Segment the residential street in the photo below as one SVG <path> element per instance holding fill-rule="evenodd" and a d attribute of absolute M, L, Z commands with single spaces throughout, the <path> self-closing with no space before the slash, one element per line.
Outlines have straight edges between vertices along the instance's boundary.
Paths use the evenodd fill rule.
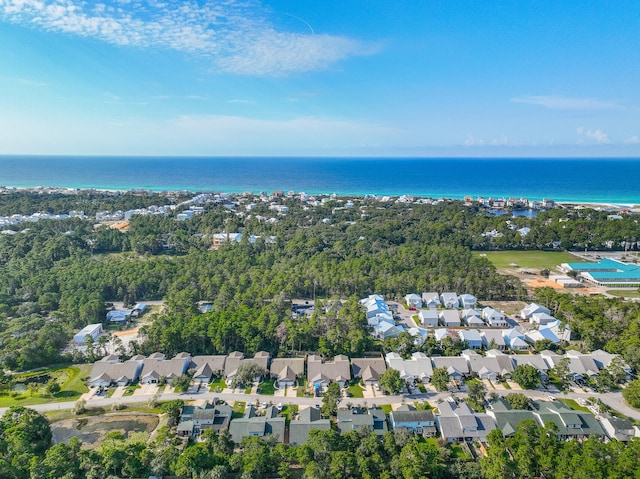
<path fill-rule="evenodd" d="M 293 397 L 281 398 L 265 395 L 234 393 L 216 393 L 207 392 L 195 394 L 169 393 L 160 394 L 159 400 L 164 401 L 176 399 L 189 400 L 210 400 L 216 398 L 229 402 L 241 401 L 245 402 L 274 403 L 293 404 L 301 406 L 312 406 L 322 403 L 322 398 L 310 397 Z M 453 393 L 447 392 L 441 393 L 413 394 L 394 396 L 383 396 L 375 398 L 342 398 L 340 405 L 345 406 L 349 403 L 353 405 L 362 405 L 401 404 L 404 399 L 405 402 L 422 401 L 427 400 L 431 402 L 444 399 Z M 554 394 L 555 398 L 586 399 L 590 397 L 597 397 L 613 409 L 633 419 L 640 420 L 640 411 L 631 408 L 624 404 L 620 393 L 606 393 L 602 394 L 569 392 Z M 108 409 L 115 403 L 123 404 L 144 403 L 150 400 L 154 396 L 151 394 L 113 398 L 93 397 L 87 401 L 87 407 L 101 407 Z M 31 406 L 30 407 L 40 412 L 72 409 L 76 402 L 58 402 Z M 513 392 L 519 392 L 533 399 L 547 399 L 550 392 L 525 390 L 519 391 L 497 390 L 491 391 L 503 396 Z M 454 393 L 458 397 L 465 397 L 467 393 Z M 7 408 L 0 408 L 0 414 L 4 414 Z"/>

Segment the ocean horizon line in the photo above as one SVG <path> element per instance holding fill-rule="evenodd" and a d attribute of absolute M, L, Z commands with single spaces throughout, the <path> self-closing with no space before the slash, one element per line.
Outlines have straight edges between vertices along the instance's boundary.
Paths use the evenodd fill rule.
<path fill-rule="evenodd" d="M 0 185 L 23 188 L 50 187 L 127 191 L 140 189 L 154 191 L 226 192 L 230 193 L 284 191 L 305 192 L 309 194 L 338 194 L 342 196 L 397 196 L 408 195 L 426 198 L 462 199 L 466 196 L 505 197 L 524 197 L 534 200 L 551 199 L 557 202 L 616 204 L 640 204 L 640 159 L 617 158 L 595 159 L 554 159 L 386 158 L 286 157 L 200 157 L 168 156 L 163 157 L 99 156 L 0 156 Z"/>

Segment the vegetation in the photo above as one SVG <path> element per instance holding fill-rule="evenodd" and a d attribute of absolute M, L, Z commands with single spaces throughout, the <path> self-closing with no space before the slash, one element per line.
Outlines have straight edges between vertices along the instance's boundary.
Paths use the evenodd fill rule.
<path fill-rule="evenodd" d="M 631 406 L 636 408 L 640 408 L 640 379 L 637 379 L 628 383 L 628 385 L 623 389 L 622 393 L 624 398 Z"/>
<path fill-rule="evenodd" d="M 559 265 L 563 263 L 583 261 L 576 256 L 566 252 L 550 251 L 488 251 L 490 252 L 477 253 L 485 256 L 496 268 L 503 269 L 511 269 L 516 265 L 521 268 L 527 268 L 545 270 L 554 270 Z"/>
<path fill-rule="evenodd" d="M 510 393 L 505 396 L 505 399 L 513 409 L 529 409 L 529 404 L 530 406 L 529 400 L 524 394 L 520 393 Z"/>
<path fill-rule="evenodd" d="M 389 368 L 383 374 L 379 379 L 378 383 L 381 389 L 390 394 L 397 394 L 404 388 L 405 384 L 404 380 L 400 376 L 399 371 Z"/>
<path fill-rule="evenodd" d="M 533 389 L 537 388 L 540 384 L 540 371 L 533 366 L 528 364 L 524 365 L 517 365 L 511 375 L 511 379 L 518 384 L 521 388 L 526 389 Z"/>

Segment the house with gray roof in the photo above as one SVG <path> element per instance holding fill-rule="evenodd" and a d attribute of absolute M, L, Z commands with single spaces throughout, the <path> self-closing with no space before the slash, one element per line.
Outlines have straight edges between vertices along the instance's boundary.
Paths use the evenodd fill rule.
<path fill-rule="evenodd" d="M 544 359 L 538 354 L 532 354 L 524 355 L 518 354 L 520 355 L 513 355 L 512 358 L 516 366 L 521 365 L 529 365 L 533 367 L 539 371 L 542 381 L 546 383 L 549 367 Z"/>
<path fill-rule="evenodd" d="M 318 389 L 326 388 L 332 382 L 337 382 L 342 387 L 351 380 L 351 370 L 348 356 L 341 355 L 335 356 L 332 361 L 323 361 L 320 356 L 311 355 L 307 358 L 308 382 Z"/>
<path fill-rule="evenodd" d="M 459 310 L 449 309 L 440 311 L 439 316 L 441 325 L 445 327 L 459 327 L 461 323 L 460 324 L 460 319 Z"/>
<path fill-rule="evenodd" d="M 536 303 L 531 303 L 521 310 L 520 313 L 521 318 L 525 319 L 529 319 L 535 314 L 543 313 L 549 315 L 551 313 L 549 309 L 543 306 Z"/>
<path fill-rule="evenodd" d="M 569 370 L 574 380 L 585 380 L 588 378 L 597 376 L 599 369 L 591 355 L 587 354 L 583 354 L 578 351 L 570 350 L 564 356 L 569 359 Z"/>
<path fill-rule="evenodd" d="M 504 328 L 508 326 L 505 315 L 500 311 L 494 308 L 490 307 L 485 307 L 482 311 L 482 317 L 485 321 L 490 327 L 499 328 Z"/>
<path fill-rule="evenodd" d="M 280 416 L 275 406 L 266 407 L 263 415 L 257 415 L 256 410 L 253 405 L 247 404 L 242 418 L 236 418 L 231 420 L 229 427 L 229 431 L 234 442 L 239 445 L 243 437 L 260 437 L 271 436 L 275 437 L 276 442 L 283 443 L 285 436 L 286 419 Z"/>
<path fill-rule="evenodd" d="M 431 358 L 433 368 L 445 368 L 449 374 L 451 380 L 459 381 L 470 372 L 468 363 L 465 357 L 461 357 L 443 356 L 441 357 L 435 356 Z"/>
<path fill-rule="evenodd" d="M 402 405 L 395 410 L 390 412 L 389 416 L 391 427 L 394 432 L 404 429 L 416 434 L 426 437 L 433 437 L 438 433 L 435 424 L 435 417 L 432 410 L 417 410 L 414 406 L 408 405 Z"/>
<path fill-rule="evenodd" d="M 238 351 L 235 351 L 227 355 L 225 362 L 224 370 L 224 374 L 226 378 L 231 378 L 236 375 L 237 369 L 241 363 L 244 358 L 244 354 Z"/>
<path fill-rule="evenodd" d="M 410 293 L 412 294 L 407 294 L 404 298 L 408 308 L 411 309 L 418 309 L 422 308 L 422 297 L 414 293 Z"/>
<path fill-rule="evenodd" d="M 444 308 L 450 309 L 459 307 L 459 300 L 457 294 L 452 292 L 445 292 L 440 295 L 440 300 Z"/>
<path fill-rule="evenodd" d="M 470 370 L 474 373 L 481 379 L 497 380 L 498 376 L 503 377 L 509 377 L 513 371 L 514 367 L 510 356 L 504 354 L 499 351 L 495 350 L 496 355 L 483 357 L 474 351 L 466 351 L 462 352 L 462 356 L 466 358 L 469 363 Z"/>
<path fill-rule="evenodd" d="M 430 309 L 436 309 L 441 306 L 440 297 L 437 292 L 422 292 L 422 299 L 423 307 Z"/>
<path fill-rule="evenodd" d="M 142 361 L 142 370 L 140 374 L 140 382 L 144 384 L 156 384 L 165 379 L 169 381 L 186 373 L 188 367 L 191 361 L 191 356 L 181 357 L 176 357 L 172 359 L 165 359 L 164 355 L 155 353 Z"/>
<path fill-rule="evenodd" d="M 474 309 L 464 309 L 461 313 L 461 318 L 465 324 L 469 327 L 478 328 L 484 328 L 488 325 L 481 319 L 481 313 Z"/>
<path fill-rule="evenodd" d="M 351 431 L 356 431 L 364 429 L 372 431 L 381 436 L 385 434 L 388 429 L 386 415 L 382 409 L 378 408 L 370 408 L 354 407 L 350 409 L 339 409 L 337 413 L 337 421 L 336 426 L 341 435 Z"/>
<path fill-rule="evenodd" d="M 497 349 L 502 351 L 506 349 L 506 343 L 503 334 L 503 330 L 482 330 L 481 333 L 483 345 L 484 349 Z"/>
<path fill-rule="evenodd" d="M 622 369 L 626 372 L 628 377 L 632 374 L 633 370 L 623 359 L 620 355 L 616 354 L 612 354 L 600 349 L 591 352 L 591 356 L 600 370 L 604 369 L 608 369 L 612 364 L 612 363 L 617 362 Z"/>
<path fill-rule="evenodd" d="M 272 361 L 270 371 L 271 377 L 276 378 L 279 388 L 290 387 L 295 385 L 298 377 L 304 376 L 304 367 L 305 363 L 304 358 L 277 358 Z"/>
<path fill-rule="evenodd" d="M 462 330 L 458 331 L 458 335 L 460 339 L 466 343 L 468 348 L 473 349 L 482 349 L 482 338 L 479 331 L 472 329 L 467 330 Z"/>
<path fill-rule="evenodd" d="M 599 414 L 599 422 L 608 438 L 614 440 L 614 439 L 621 442 L 627 442 L 633 440 L 634 437 L 639 437 L 639 432 L 627 418 L 619 418 L 606 413 Z"/>
<path fill-rule="evenodd" d="M 177 434 L 184 437 L 189 437 L 195 440 L 204 430 L 211 429 L 218 432 L 229 427 L 233 412 L 231 407 L 226 404 L 218 404 L 214 405 L 208 402 L 203 406 L 191 406 L 187 405 L 183 406 L 179 423 L 177 427 Z"/>
<path fill-rule="evenodd" d="M 475 413 L 465 402 L 457 402 L 453 400 L 448 400 L 437 403 L 439 413 L 436 416 L 436 425 L 442 436 L 448 443 L 465 441 L 470 442 L 477 440 L 485 442 L 487 434 L 496 427 L 493 419 L 488 414 L 480 413 Z"/>
<path fill-rule="evenodd" d="M 351 364 L 353 377 L 362 379 L 366 385 L 377 383 L 379 379 L 385 372 L 387 368 L 386 367 L 385 360 L 381 357 L 377 357 L 375 358 L 351 358 Z"/>
<path fill-rule="evenodd" d="M 477 303 L 477 299 L 474 295 L 470 294 L 463 294 L 459 296 L 459 304 L 461 308 L 465 309 L 469 308 L 473 308 Z"/>
<path fill-rule="evenodd" d="M 603 438 L 605 434 L 599 423 L 592 414 L 573 410 L 560 401 L 529 401 L 533 410 L 523 410 L 513 409 L 505 399 L 498 398 L 491 402 L 487 413 L 494 418 L 498 428 L 502 431 L 504 436 L 512 436 L 516 432 L 518 424 L 523 420 L 528 419 L 534 420 L 538 426 L 543 426 L 548 422 L 553 423 L 557 428 L 559 439 L 585 439 L 589 437 Z"/>
<path fill-rule="evenodd" d="M 120 362 L 118 357 L 112 355 L 106 357 L 101 360 L 95 362 L 90 373 L 88 382 L 91 387 L 108 387 L 112 385 L 121 386 L 125 386 L 139 379 L 143 363 L 139 360 L 129 360 L 124 362 Z"/>
<path fill-rule="evenodd" d="M 311 430 L 327 430 L 331 429 L 331 424 L 329 419 L 323 419 L 320 410 L 312 407 L 308 407 L 301 410 L 297 418 L 291 420 L 289 434 L 289 445 L 301 445 L 307 442 L 309 434 Z"/>
<path fill-rule="evenodd" d="M 224 368 L 226 357 L 226 355 L 202 355 L 192 357 L 188 369 L 189 371 L 193 371 L 193 381 L 196 383 L 200 383 L 207 384 L 211 381 L 212 377 L 220 377 L 224 372 Z"/>
<path fill-rule="evenodd" d="M 385 356 L 385 360 L 389 368 L 399 371 L 401 378 L 409 382 L 419 381 L 425 383 L 429 382 L 433 372 L 433 370 L 430 358 L 421 352 L 413 352 L 411 359 L 405 360 L 395 352 L 390 352 Z"/>
<path fill-rule="evenodd" d="M 545 325 L 552 322 L 557 321 L 556 318 L 546 313 L 542 312 L 538 313 L 534 313 L 529 319 L 529 322 L 532 324 Z"/>
<path fill-rule="evenodd" d="M 434 328 L 438 326 L 438 321 L 439 317 L 437 311 L 434 309 L 423 309 L 419 311 L 418 316 L 423 326 L 427 327 Z"/>

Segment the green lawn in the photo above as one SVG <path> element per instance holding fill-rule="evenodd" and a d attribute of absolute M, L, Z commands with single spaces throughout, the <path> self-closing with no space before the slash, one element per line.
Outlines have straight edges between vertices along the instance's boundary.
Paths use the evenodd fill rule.
<path fill-rule="evenodd" d="M 454 444 L 456 443 L 448 445 L 448 447 L 452 454 L 453 459 L 454 458 L 461 459 L 469 459 L 471 458 L 468 453 L 464 450 L 460 444 Z"/>
<path fill-rule="evenodd" d="M 623 290 L 620 289 L 616 290 L 607 290 L 607 294 L 608 293 L 615 296 L 627 298 L 640 298 L 640 291 L 638 290 Z"/>
<path fill-rule="evenodd" d="M 356 398 L 363 398 L 363 390 L 361 386 L 360 386 L 358 382 L 355 382 L 355 384 L 352 384 L 348 389 L 351 395 L 351 397 Z"/>
<path fill-rule="evenodd" d="M 572 399 L 562 398 L 558 398 L 557 400 L 564 403 L 567 406 L 571 409 L 589 413 L 591 414 L 591 412 L 587 407 L 579 405 L 576 401 Z"/>
<path fill-rule="evenodd" d="M 232 409 L 233 413 L 233 418 L 239 418 L 243 416 L 244 410 L 246 406 L 246 402 L 242 402 L 236 401 L 234 404 Z"/>
<path fill-rule="evenodd" d="M 392 406 L 388 404 L 384 404 L 379 406 L 387 415 L 392 412 Z"/>
<path fill-rule="evenodd" d="M 502 381 L 501 383 L 504 387 L 505 389 L 510 390 L 511 390 L 511 388 L 507 381 Z"/>
<path fill-rule="evenodd" d="M 291 419 L 298 411 L 298 405 L 283 405 L 282 412 L 281 410 L 281 415 L 285 417 L 286 419 L 287 425 L 291 420 Z"/>
<path fill-rule="evenodd" d="M 38 375 L 49 374 L 51 378 L 56 379 L 61 386 L 61 391 L 53 397 L 44 395 L 44 386 L 35 394 L 32 397 L 29 392 L 12 397 L 8 394 L 0 395 L 0 407 L 23 406 L 28 406 L 46 403 L 72 401 L 88 390 L 83 381 L 85 377 L 89 375 L 92 365 L 88 364 L 85 365 L 61 366 L 55 366 L 32 373 L 24 374 L 19 374 L 15 376 L 16 383 L 24 380 L 28 383 L 28 378 Z"/>
<path fill-rule="evenodd" d="M 223 379 L 219 379 L 218 381 L 210 383 L 210 392 L 221 392 L 222 390 L 223 389 L 227 387 L 226 383 Z"/>
<path fill-rule="evenodd" d="M 263 395 L 269 395 L 273 396 L 275 391 L 274 384 L 274 380 L 269 380 L 261 383 L 260 383 L 258 387 L 260 388 L 262 396 Z"/>
<path fill-rule="evenodd" d="M 483 255 L 492 262 L 496 268 L 500 269 L 513 268 L 512 264 L 515 264 L 522 268 L 550 269 L 551 270 L 563 263 L 572 262 L 583 262 L 585 261 L 568 252 L 540 251 L 485 251 L 483 252 L 472 252 L 476 256 Z"/>

